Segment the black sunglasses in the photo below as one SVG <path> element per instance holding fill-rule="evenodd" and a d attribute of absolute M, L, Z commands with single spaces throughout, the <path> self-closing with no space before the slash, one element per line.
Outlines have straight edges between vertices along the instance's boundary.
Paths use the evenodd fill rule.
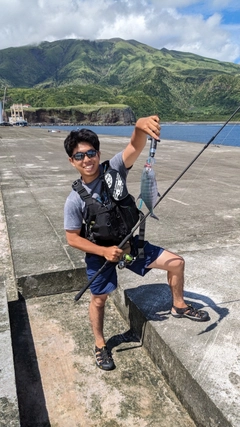
<path fill-rule="evenodd" d="M 85 152 L 78 152 L 76 153 L 71 157 L 78 161 L 80 161 L 84 160 L 86 154 L 88 158 L 92 158 L 96 156 L 97 154 L 97 150 L 91 149 Z"/>

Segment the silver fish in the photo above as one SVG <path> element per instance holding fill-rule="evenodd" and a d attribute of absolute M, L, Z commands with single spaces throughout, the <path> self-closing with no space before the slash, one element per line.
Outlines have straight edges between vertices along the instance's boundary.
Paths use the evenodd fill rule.
<path fill-rule="evenodd" d="M 154 170 L 153 169 L 153 163 L 152 159 L 148 159 L 144 167 L 141 178 L 141 185 L 140 194 L 138 198 L 139 200 L 140 198 L 140 204 L 139 208 L 141 208 L 143 202 L 144 202 L 146 206 L 151 213 L 150 216 L 156 219 L 160 219 L 153 213 L 153 209 L 157 201 L 158 196 L 160 196 L 160 195 L 157 188 L 157 183 Z"/>

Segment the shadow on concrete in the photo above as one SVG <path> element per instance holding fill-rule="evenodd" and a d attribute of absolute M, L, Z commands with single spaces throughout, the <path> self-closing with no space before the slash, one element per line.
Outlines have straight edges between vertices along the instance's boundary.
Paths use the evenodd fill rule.
<path fill-rule="evenodd" d="M 47 410 L 37 359 L 37 357 L 35 349 L 25 300 L 20 293 L 19 295 L 19 301 L 9 302 L 9 311 L 12 339 L 13 352 L 15 371 L 17 392 L 20 416 L 21 427 L 50 427 L 50 423 Z"/>
<path fill-rule="evenodd" d="M 107 341 L 107 345 L 110 350 L 112 351 L 112 349 L 124 343 L 139 343 L 139 345 L 134 345 L 125 347 L 121 347 L 121 348 L 116 350 L 116 352 L 120 352 L 128 350 L 136 349 L 137 348 L 142 347 L 142 342 L 143 340 L 138 337 L 133 329 L 129 329 L 129 330 L 121 334 L 118 334 L 113 336 Z"/>
<path fill-rule="evenodd" d="M 148 284 L 125 290 L 125 303 L 129 308 L 129 317 L 130 327 L 134 332 L 136 336 L 143 340 L 143 331 L 145 323 L 150 320 L 153 321 L 167 321 L 171 315 L 172 299 L 171 292 L 168 284 L 164 283 L 156 284 Z M 199 335 L 209 332 L 216 328 L 219 324 L 229 313 L 229 308 L 220 306 L 223 304 L 217 304 L 210 298 L 208 296 L 193 292 L 184 291 L 184 298 L 187 304 L 193 303 L 195 308 L 207 310 L 208 307 L 212 309 L 217 314 L 218 319 L 209 325 L 209 322 L 206 328 L 199 333 Z"/>
<path fill-rule="evenodd" d="M 111 350 L 123 343 L 134 343 L 138 342 L 140 344 L 126 347 L 122 347 L 115 351 L 119 352 L 127 350 L 130 350 L 141 347 L 143 344 L 146 324 L 148 320 L 160 321 L 167 320 L 171 310 L 167 309 L 168 304 L 165 300 L 171 298 L 169 287 L 167 284 L 153 284 L 149 285 L 145 285 L 130 289 L 124 290 L 125 304 L 129 309 L 128 313 L 130 329 L 126 332 L 115 335 L 107 341 L 108 348 Z M 158 294 L 158 299 L 156 299 L 156 293 Z M 159 298 L 160 291 L 161 293 L 161 298 Z"/>
<path fill-rule="evenodd" d="M 141 285 L 135 288 L 131 288 L 124 291 L 125 299 L 125 305 L 128 306 L 129 312 L 129 319 L 130 325 L 142 342 L 144 338 L 144 330 L 148 321 L 156 321 L 160 322 L 169 320 L 171 301 L 171 292 L 168 284 L 164 283 L 152 284 Z"/>
<path fill-rule="evenodd" d="M 217 314 L 218 318 L 217 320 L 209 325 L 202 331 L 197 335 L 200 335 L 209 332 L 216 328 L 219 324 L 229 313 L 229 309 L 226 307 L 222 307 L 222 302 L 221 304 L 217 304 L 210 298 L 204 295 L 202 295 L 192 292 L 184 292 L 184 296 L 188 303 L 191 303 L 193 299 L 194 301 L 194 306 L 199 309 L 204 308 L 202 309 L 207 309 L 207 307 L 211 307 L 212 310 Z M 200 303 L 196 301 L 201 301 Z"/>

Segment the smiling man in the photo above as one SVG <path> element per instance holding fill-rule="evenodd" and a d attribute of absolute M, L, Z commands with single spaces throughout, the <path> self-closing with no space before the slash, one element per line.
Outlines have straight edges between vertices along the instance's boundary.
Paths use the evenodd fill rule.
<path fill-rule="evenodd" d="M 72 191 L 66 201 L 64 211 L 64 225 L 68 244 L 86 253 L 87 274 L 89 281 L 108 259 L 109 262 L 105 269 L 97 276 L 90 286 L 91 298 L 89 309 L 89 314 L 95 341 L 95 360 L 98 367 L 104 370 L 111 370 L 115 368 L 111 353 L 107 347 L 103 332 L 105 303 L 108 295 L 117 288 L 117 277 L 116 268 L 125 251 L 133 256 L 134 261 L 125 267 L 142 277 L 153 268 L 161 269 L 167 271 L 168 282 L 172 293 L 173 302 L 171 312 L 174 317 L 185 317 L 197 321 L 205 321 L 209 319 L 208 313 L 186 304 L 183 298 L 184 272 L 184 262 L 183 258 L 160 247 L 144 241 L 144 256 L 138 256 L 138 235 L 132 238 L 126 248 L 121 249 L 117 246 L 129 233 L 128 229 L 124 235 L 124 225 L 120 215 L 116 216 L 116 204 L 106 182 L 106 175 L 109 175 L 109 170 L 117 172 L 113 177 L 117 175 L 127 193 L 126 181 L 129 171 L 145 146 L 148 135 L 159 140 L 160 132 L 160 121 L 158 116 L 150 116 L 137 121 L 129 143 L 123 151 L 116 154 L 107 162 L 100 163 L 100 146 L 98 136 L 92 131 L 85 129 L 78 131 L 72 131 L 64 141 L 64 146 L 71 164 L 79 173 L 81 178 L 77 181 L 80 191 Z"/>

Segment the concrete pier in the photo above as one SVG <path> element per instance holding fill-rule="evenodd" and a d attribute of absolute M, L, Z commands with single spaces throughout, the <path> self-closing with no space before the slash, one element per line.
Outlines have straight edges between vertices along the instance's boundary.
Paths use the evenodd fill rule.
<path fill-rule="evenodd" d="M 62 427 L 109 426 L 163 426 L 240 427 L 240 323 L 238 313 L 239 300 L 240 235 L 239 178 L 240 148 L 223 146 L 211 145 L 154 210 L 160 221 L 148 217 L 146 231 L 147 239 L 183 256 L 186 262 L 185 287 L 185 299 L 199 308 L 208 309 L 211 320 L 205 323 L 194 322 L 188 319 L 175 319 L 170 315 L 171 297 L 165 272 L 152 270 L 144 279 L 126 270 L 119 270 L 119 286 L 109 299 L 106 309 L 105 333 L 113 352 L 116 369 L 108 373 L 100 371 L 95 365 L 92 353 L 93 339 L 88 319 L 89 290 L 78 303 L 74 303 L 74 296 L 86 283 L 84 254 L 67 246 L 63 226 L 63 206 L 73 181 L 78 177 L 62 148 L 66 132 L 49 132 L 45 129 L 19 128 L 0 128 L 0 165 L 1 183 L 0 216 L 1 241 L 0 246 L 0 302 L 1 318 L 0 343 L 0 426 L 58 426 Z M 162 140 L 157 149 L 155 169 L 159 191 L 162 195 L 176 178 L 202 148 L 201 144 Z M 128 138 L 104 136 L 100 137 L 102 161 L 107 159 L 126 145 Z M 128 179 L 130 192 L 137 198 L 139 192 L 141 172 L 149 151 L 147 146 L 131 171 Z"/>

